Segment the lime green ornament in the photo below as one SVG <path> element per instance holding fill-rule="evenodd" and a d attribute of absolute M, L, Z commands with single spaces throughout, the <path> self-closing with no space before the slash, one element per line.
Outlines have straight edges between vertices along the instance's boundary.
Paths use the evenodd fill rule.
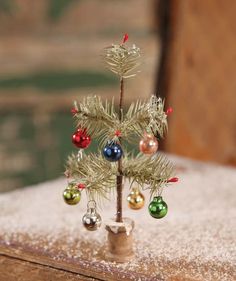
<path fill-rule="evenodd" d="M 150 215 L 155 218 L 158 219 L 162 218 L 167 214 L 168 208 L 167 204 L 164 202 L 161 196 L 156 196 L 158 197 L 154 197 L 152 202 L 150 203 L 148 208 L 149 210 Z"/>
<path fill-rule="evenodd" d="M 69 184 L 67 188 L 65 189 L 63 193 L 63 197 L 66 204 L 67 203 L 69 205 L 74 205 L 78 204 L 81 198 L 81 194 L 80 190 L 78 190 L 74 185 L 70 184 Z"/>

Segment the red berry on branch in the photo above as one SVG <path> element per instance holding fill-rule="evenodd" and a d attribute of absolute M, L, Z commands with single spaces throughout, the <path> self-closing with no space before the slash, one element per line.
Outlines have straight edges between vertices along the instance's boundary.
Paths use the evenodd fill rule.
<path fill-rule="evenodd" d="M 169 107 L 166 112 L 166 115 L 170 115 L 173 111 L 173 108 L 171 107 Z"/>
<path fill-rule="evenodd" d="M 71 111 L 72 114 L 74 115 L 78 113 L 78 110 L 74 108 L 72 108 Z"/>
<path fill-rule="evenodd" d="M 172 177 L 174 178 L 169 178 L 171 179 L 167 180 L 167 183 L 174 182 L 178 182 L 179 178 L 177 177 Z"/>
<path fill-rule="evenodd" d="M 129 37 L 127 33 L 126 33 L 123 38 L 122 44 L 123 44 L 127 41 Z"/>
<path fill-rule="evenodd" d="M 77 186 L 78 189 L 84 189 L 85 187 L 85 185 L 81 183 L 80 182 Z"/>
<path fill-rule="evenodd" d="M 72 140 L 73 144 L 79 148 L 83 149 L 87 148 L 90 144 L 91 143 L 91 139 L 89 135 L 87 135 L 86 130 L 87 129 L 78 129 L 72 136 Z"/>
<path fill-rule="evenodd" d="M 120 137 L 121 135 L 121 131 L 120 130 L 116 130 L 115 132 L 115 136 Z"/>

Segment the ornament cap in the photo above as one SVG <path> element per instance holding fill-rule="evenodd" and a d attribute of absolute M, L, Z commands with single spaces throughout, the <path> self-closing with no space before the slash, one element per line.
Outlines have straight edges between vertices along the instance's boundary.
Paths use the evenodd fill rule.
<path fill-rule="evenodd" d="M 162 196 L 155 196 L 153 199 L 154 202 L 159 202 L 163 201 L 163 200 Z"/>
<path fill-rule="evenodd" d="M 90 212 L 92 214 L 96 214 L 97 213 L 96 208 L 96 202 L 94 200 L 90 200 L 87 205 L 87 212 Z"/>
<path fill-rule="evenodd" d="M 135 186 L 136 187 L 132 187 L 131 193 L 136 193 L 134 194 L 139 193 L 140 193 L 140 191 L 139 187 Z"/>
<path fill-rule="evenodd" d="M 75 185 L 73 182 L 68 183 L 68 186 L 66 187 L 66 191 L 68 189 L 73 189 Z"/>

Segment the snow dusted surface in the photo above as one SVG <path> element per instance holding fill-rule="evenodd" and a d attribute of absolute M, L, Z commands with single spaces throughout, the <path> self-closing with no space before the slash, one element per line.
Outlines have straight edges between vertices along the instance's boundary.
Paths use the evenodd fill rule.
<path fill-rule="evenodd" d="M 171 157 L 176 165 L 180 182 L 170 185 L 164 190 L 163 197 L 169 208 L 169 213 L 164 219 L 156 220 L 150 217 L 147 210 L 150 195 L 146 194 L 146 204 L 142 210 L 136 211 L 128 209 L 124 200 L 125 205 L 124 216 L 135 220 L 135 228 L 134 232 L 136 252 L 136 258 L 128 263 L 118 264 L 107 262 L 103 260 L 104 247 L 107 233 L 104 227 L 95 232 L 88 232 L 82 227 L 81 219 L 86 210 L 86 201 L 85 194 L 82 194 L 82 201 L 76 206 L 67 206 L 62 199 L 62 192 L 66 185 L 66 180 L 60 179 L 0 195 L 0 245 L 23 245 L 51 258 L 57 261 L 63 261 L 77 264 L 81 267 L 87 268 L 91 267 L 95 272 L 104 272 L 111 275 L 119 276 L 119 280 L 158 280 L 204 280 L 225 281 L 236 280 L 236 249 L 235 245 L 236 229 L 236 169 L 213 165 L 208 165 L 176 157 Z M 115 197 L 98 210 L 104 220 L 111 218 L 115 212 Z M 128 185 L 125 185 L 125 193 L 128 194 Z"/>

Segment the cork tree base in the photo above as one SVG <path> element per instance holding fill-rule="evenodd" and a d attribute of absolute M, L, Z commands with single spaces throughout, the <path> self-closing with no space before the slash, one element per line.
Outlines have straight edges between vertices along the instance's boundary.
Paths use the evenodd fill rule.
<path fill-rule="evenodd" d="M 134 227 L 134 223 L 135 222 L 130 219 L 126 218 L 123 218 L 124 223 L 119 223 L 112 221 L 106 225 L 106 229 L 108 232 L 108 245 L 107 250 L 105 256 L 106 260 L 115 262 L 119 263 L 123 263 L 129 261 L 134 257 L 133 246 L 133 237 L 132 232 Z"/>
<path fill-rule="evenodd" d="M 127 255 L 114 254 L 107 251 L 105 255 L 105 259 L 108 261 L 112 262 L 123 263 L 131 261 L 134 257 L 134 253 Z"/>

